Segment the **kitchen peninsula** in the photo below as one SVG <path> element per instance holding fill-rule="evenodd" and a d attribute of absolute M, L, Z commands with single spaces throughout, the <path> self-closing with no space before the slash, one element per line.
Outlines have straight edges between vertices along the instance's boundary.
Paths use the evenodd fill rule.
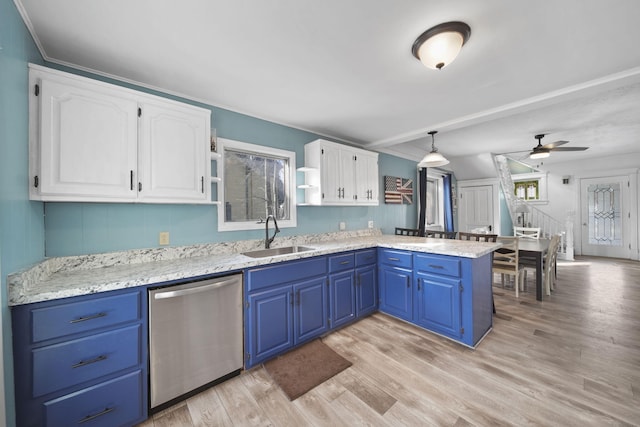
<path fill-rule="evenodd" d="M 244 368 L 248 369 L 293 347 L 323 335 L 378 310 L 426 329 L 469 347 L 475 347 L 492 328 L 491 254 L 500 244 L 493 243 L 383 235 L 378 229 L 276 238 L 273 247 L 305 246 L 304 251 L 273 256 L 251 257 L 243 253 L 259 249 L 264 241 L 256 240 L 48 259 L 31 268 L 9 277 L 9 303 L 12 307 L 16 377 L 24 379 L 16 388 L 19 418 L 30 420 L 25 425 L 42 422 L 41 416 L 49 420 L 66 420 L 70 411 L 78 411 L 105 399 L 104 408 L 75 415 L 79 419 L 89 416 L 113 416 L 116 424 L 136 423 L 146 419 L 149 410 L 147 373 L 148 347 L 148 289 L 240 273 L 245 277 L 242 301 L 244 324 Z M 92 352 L 75 361 L 76 353 L 90 348 Z M 105 401 L 110 399 L 122 410 L 112 411 Z M 71 360 L 70 365 L 50 366 L 66 359 Z M 44 372 L 62 372 L 53 376 Z M 98 344 L 105 349 L 94 350 Z"/>

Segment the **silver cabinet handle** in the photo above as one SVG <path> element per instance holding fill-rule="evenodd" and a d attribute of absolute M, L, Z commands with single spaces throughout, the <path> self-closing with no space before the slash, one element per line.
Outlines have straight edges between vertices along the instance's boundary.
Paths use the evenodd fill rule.
<path fill-rule="evenodd" d="M 101 355 L 97 357 L 92 359 L 80 361 L 81 362 L 76 363 L 71 366 L 73 369 L 82 367 L 106 360 L 108 356 L 104 355 Z"/>
<path fill-rule="evenodd" d="M 199 293 L 222 287 L 226 286 L 233 283 L 237 282 L 235 278 L 227 280 L 210 284 L 181 290 L 161 292 L 154 295 L 155 300 L 172 298 L 184 296 L 192 294 Z"/>
<path fill-rule="evenodd" d="M 393 257 L 389 257 L 388 260 L 391 261 L 400 261 L 400 259 L 398 258 Z"/>
<path fill-rule="evenodd" d="M 111 408 L 107 407 L 102 411 L 98 413 L 92 415 L 88 415 L 78 421 L 78 425 L 95 419 L 99 417 L 107 414 L 115 410 L 115 408 Z"/>
<path fill-rule="evenodd" d="M 444 267 L 440 265 L 436 265 L 430 264 L 428 265 L 430 268 L 437 269 L 444 269 Z"/>
<path fill-rule="evenodd" d="M 107 316 L 107 312 L 102 312 L 92 315 L 84 316 L 74 319 L 70 320 L 69 323 L 73 324 L 87 321 Z"/>
<path fill-rule="evenodd" d="M 340 263 L 341 265 L 345 265 L 350 264 L 350 261 L 341 261 Z"/>

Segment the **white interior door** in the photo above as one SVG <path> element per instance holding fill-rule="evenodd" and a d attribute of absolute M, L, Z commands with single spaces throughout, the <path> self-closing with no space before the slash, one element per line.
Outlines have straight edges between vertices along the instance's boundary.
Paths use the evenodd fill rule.
<path fill-rule="evenodd" d="M 629 238 L 629 220 L 628 216 L 629 184 L 629 176 L 610 176 L 612 177 L 590 178 L 581 179 L 580 205 L 581 209 L 581 254 L 586 255 L 621 258 L 630 258 L 631 252 Z"/>
<path fill-rule="evenodd" d="M 459 187 L 459 200 L 460 204 L 458 212 L 458 225 L 459 231 L 468 232 L 478 228 L 482 228 L 486 227 L 488 230 L 493 232 L 494 217 L 493 200 L 493 185 L 483 185 L 479 186 Z"/>

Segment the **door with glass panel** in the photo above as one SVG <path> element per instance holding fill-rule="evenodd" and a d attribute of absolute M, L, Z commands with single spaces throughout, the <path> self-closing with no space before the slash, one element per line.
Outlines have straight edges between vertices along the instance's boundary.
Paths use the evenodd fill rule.
<path fill-rule="evenodd" d="M 581 179 L 581 192 L 580 197 L 581 203 L 582 255 L 588 255 L 621 258 L 630 258 L 629 225 L 628 213 L 629 209 L 628 203 L 629 197 L 628 176 L 613 176 L 611 177 Z"/>

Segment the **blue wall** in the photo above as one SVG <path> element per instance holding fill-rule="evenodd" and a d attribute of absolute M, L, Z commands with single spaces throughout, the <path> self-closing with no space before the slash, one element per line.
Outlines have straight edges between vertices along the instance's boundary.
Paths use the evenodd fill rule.
<path fill-rule="evenodd" d="M 201 243 L 263 238 L 263 230 L 224 232 L 217 232 L 217 206 L 135 204 L 77 203 L 45 203 L 45 256 L 62 256 L 105 252 L 158 246 L 158 232 L 169 231 L 172 246 L 177 246 Z M 375 226 L 390 234 L 396 226 L 415 226 L 417 205 L 386 205 L 382 203 L 376 207 L 320 207 L 298 206 L 298 227 L 283 229 L 281 235 L 295 235 L 336 231 L 341 221 L 345 222 L 348 230 L 366 229 L 368 220 L 373 220 Z M 216 128 L 218 136 L 260 145 L 296 151 L 297 168 L 304 165 L 304 144 L 317 139 L 318 135 L 237 113 L 171 96 L 166 97 L 212 110 L 212 127 Z M 416 162 L 382 154 L 379 157 L 379 185 L 383 191 L 382 176 L 387 175 L 415 178 Z M 53 67 L 113 83 L 113 81 L 51 64 L 47 64 Z M 163 94 L 138 87 L 133 88 L 158 95 Z"/>
<path fill-rule="evenodd" d="M 44 236 L 43 203 L 28 201 L 28 85 L 27 62 L 42 63 L 43 61 L 13 2 L 9 0 L 0 0 L 0 250 L 2 339 L 5 385 L 6 425 L 11 426 L 15 424 L 13 381 L 13 367 L 10 312 L 7 306 L 6 295 L 6 274 L 13 272 L 40 260 L 44 257 Z M 5 422 L 1 417 L 0 424 Z"/>

